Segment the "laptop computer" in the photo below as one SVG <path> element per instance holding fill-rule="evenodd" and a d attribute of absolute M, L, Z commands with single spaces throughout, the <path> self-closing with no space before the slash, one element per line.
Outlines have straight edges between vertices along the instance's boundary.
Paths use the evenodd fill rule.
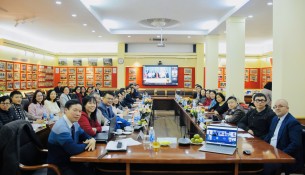
<path fill-rule="evenodd" d="M 206 138 L 206 144 L 199 149 L 201 151 L 212 152 L 216 153 L 232 155 L 235 151 L 237 146 L 237 133 L 238 129 L 237 127 L 217 126 L 213 126 L 209 125 L 208 127 L 207 125 Z"/>
<path fill-rule="evenodd" d="M 105 132 L 97 133 L 95 139 L 98 142 L 105 142 L 109 141 L 112 137 L 115 130 L 116 124 L 116 117 L 113 117 L 110 122 L 110 124 L 108 132 L 107 131 Z"/>

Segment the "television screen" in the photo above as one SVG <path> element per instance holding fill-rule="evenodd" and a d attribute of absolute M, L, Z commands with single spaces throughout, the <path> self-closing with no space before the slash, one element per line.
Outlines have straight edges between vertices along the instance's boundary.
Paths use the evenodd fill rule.
<path fill-rule="evenodd" d="M 176 65 L 144 65 L 143 68 L 143 85 L 178 85 L 178 66 Z"/>

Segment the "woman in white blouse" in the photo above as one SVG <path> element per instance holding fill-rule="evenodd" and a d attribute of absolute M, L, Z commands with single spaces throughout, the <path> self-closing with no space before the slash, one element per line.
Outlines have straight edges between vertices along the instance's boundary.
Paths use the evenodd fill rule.
<path fill-rule="evenodd" d="M 70 90 L 69 87 L 65 86 L 63 92 L 60 97 L 60 108 L 62 113 L 64 113 L 64 108 L 67 101 L 71 100 L 71 97 L 69 95 Z"/>
<path fill-rule="evenodd" d="M 49 114 L 45 106 L 44 105 L 44 100 L 42 92 L 40 90 L 36 90 L 34 94 L 33 95 L 32 103 L 29 105 L 28 110 L 29 113 L 35 116 L 36 119 L 42 119 L 42 118 L 45 113 L 46 116 L 44 117 L 48 117 L 49 115 Z"/>
<path fill-rule="evenodd" d="M 50 114 L 57 115 L 55 116 L 60 116 L 60 109 L 56 101 L 56 93 L 54 89 L 52 89 L 47 92 L 47 94 L 46 99 L 44 103 L 44 104 L 47 109 L 49 113 Z"/>

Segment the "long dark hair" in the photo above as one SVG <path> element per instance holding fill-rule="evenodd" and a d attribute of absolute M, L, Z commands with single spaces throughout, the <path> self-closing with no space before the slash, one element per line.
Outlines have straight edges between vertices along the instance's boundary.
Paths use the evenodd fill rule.
<path fill-rule="evenodd" d="M 39 92 L 43 95 L 42 91 L 38 90 L 36 90 L 33 95 L 32 102 L 32 103 L 37 104 L 36 96 Z M 44 100 L 45 100 L 43 96 L 43 99 L 41 103 L 43 106 L 44 104 Z"/>
<path fill-rule="evenodd" d="M 267 82 L 264 87 L 264 89 L 267 89 L 272 91 L 272 82 Z"/>
<path fill-rule="evenodd" d="M 97 103 L 95 97 L 91 96 L 86 96 L 86 97 L 82 99 L 82 111 L 86 113 L 87 113 L 86 110 L 86 108 L 85 107 L 88 102 L 94 102 L 95 104 Z M 97 119 L 96 114 L 97 110 L 97 106 L 94 111 L 94 112 L 91 113 L 89 117 L 94 121 L 98 120 Z"/>

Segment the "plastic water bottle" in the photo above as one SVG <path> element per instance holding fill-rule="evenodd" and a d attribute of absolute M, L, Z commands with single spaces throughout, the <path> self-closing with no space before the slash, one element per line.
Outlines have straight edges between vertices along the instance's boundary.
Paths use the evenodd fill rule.
<path fill-rule="evenodd" d="M 194 98 L 193 100 L 193 105 L 192 105 L 194 109 L 197 105 L 197 102 Z"/>
<path fill-rule="evenodd" d="M 54 119 L 54 114 L 52 112 L 50 115 L 50 121 L 53 121 Z"/>
<path fill-rule="evenodd" d="M 42 119 L 46 121 L 47 119 L 47 114 L 45 113 L 43 113 Z"/>
<path fill-rule="evenodd" d="M 151 145 L 155 140 L 155 133 L 153 127 L 150 127 L 149 134 L 149 138 Z"/>

